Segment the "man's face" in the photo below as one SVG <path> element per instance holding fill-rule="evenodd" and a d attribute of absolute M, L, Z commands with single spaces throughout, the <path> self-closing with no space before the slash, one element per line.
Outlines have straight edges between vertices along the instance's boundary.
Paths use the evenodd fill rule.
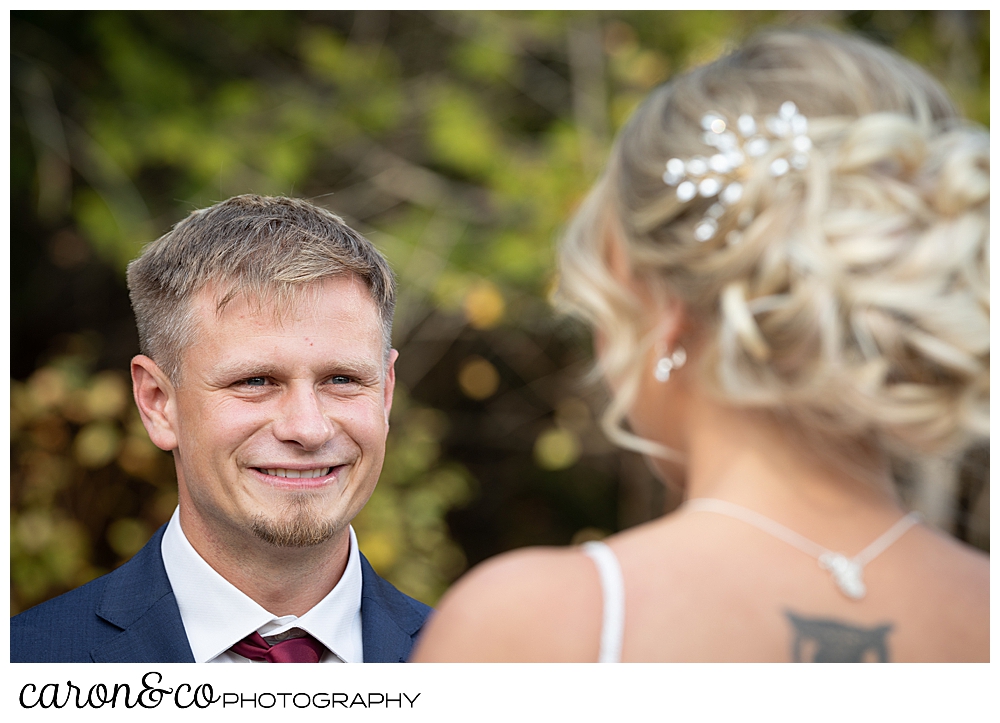
<path fill-rule="evenodd" d="M 386 367 L 378 309 L 363 284 L 351 276 L 320 281 L 299 291 L 279 316 L 270 302 L 255 306 L 239 296 L 218 315 L 212 290 L 207 288 L 192 300 L 198 325 L 194 343 L 181 352 L 180 384 L 177 388 L 174 427 L 182 525 L 190 538 L 251 535 L 280 546 L 315 545 L 343 532 L 372 494 L 382 467 L 394 381 L 394 351 Z"/>

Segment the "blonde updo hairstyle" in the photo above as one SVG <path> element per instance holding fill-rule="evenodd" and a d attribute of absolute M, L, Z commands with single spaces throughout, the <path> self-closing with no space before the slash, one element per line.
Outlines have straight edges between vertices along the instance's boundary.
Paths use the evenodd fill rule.
<path fill-rule="evenodd" d="M 863 449 L 907 455 L 954 454 L 989 435 L 989 133 L 960 119 L 942 88 L 920 68 L 869 41 L 825 31 L 770 31 L 754 37 L 730 55 L 674 79 L 652 92 L 620 133 L 607 168 L 569 226 L 561 247 L 558 303 L 602 331 L 606 342 L 597 370 L 620 382 L 603 420 L 605 430 L 619 445 L 667 457 L 672 451 L 625 431 L 621 422 L 634 402 L 648 350 L 662 340 L 640 326 L 641 308 L 634 294 L 615 280 L 607 266 L 609 238 L 618 237 L 635 277 L 682 300 L 699 334 L 701 380 L 729 405 L 762 410 L 849 463 Z M 812 146 L 806 167 L 774 178 L 767 165 L 789 149 L 779 140 L 760 158 L 750 158 L 741 198 L 718 219 L 719 231 L 706 242 L 696 240 L 694 229 L 714 200 L 698 197 L 683 203 L 662 176 L 668 159 L 710 155 L 701 122 L 707 112 L 718 113 L 732 126 L 743 113 L 760 122 L 790 100 L 807 119 Z M 739 228 L 739 242 L 726 242 L 728 232 Z"/>

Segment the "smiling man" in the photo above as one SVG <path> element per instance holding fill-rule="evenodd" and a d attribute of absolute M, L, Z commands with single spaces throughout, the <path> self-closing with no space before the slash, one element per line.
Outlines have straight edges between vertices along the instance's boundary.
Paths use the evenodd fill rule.
<path fill-rule="evenodd" d="M 372 495 L 382 467 L 395 379 L 396 351 L 389 346 L 395 295 L 393 276 L 380 252 L 336 216 L 298 199 L 239 196 L 192 214 L 151 245 L 129 266 L 128 280 L 142 351 L 131 363 L 135 401 L 152 442 L 174 455 L 180 503 L 172 518 L 135 557 L 114 572 L 11 619 L 11 662 L 404 662 L 430 609 L 379 578 L 360 552 L 350 523 Z"/>

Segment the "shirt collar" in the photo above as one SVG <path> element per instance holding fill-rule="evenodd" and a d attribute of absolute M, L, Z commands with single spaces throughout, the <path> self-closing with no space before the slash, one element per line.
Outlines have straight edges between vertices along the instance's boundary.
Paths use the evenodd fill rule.
<path fill-rule="evenodd" d="M 294 627 L 307 631 L 345 662 L 363 662 L 360 616 L 362 577 L 357 541 L 353 527 L 349 528 L 350 548 L 347 566 L 341 578 L 331 592 L 302 616 L 275 616 L 239 590 L 212 568 L 189 543 L 180 525 L 179 513 L 176 508 L 161 541 L 161 551 L 166 572 L 175 596 L 195 662 L 206 662 L 226 652 L 234 644 L 255 631 L 266 636 L 277 635 Z"/>

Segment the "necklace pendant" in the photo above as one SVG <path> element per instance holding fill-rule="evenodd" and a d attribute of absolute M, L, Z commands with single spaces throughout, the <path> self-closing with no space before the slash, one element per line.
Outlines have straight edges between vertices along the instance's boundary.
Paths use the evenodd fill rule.
<path fill-rule="evenodd" d="M 862 564 L 839 553 L 827 552 L 820 556 L 819 563 L 821 567 L 829 571 L 834 581 L 843 594 L 851 599 L 858 600 L 862 599 L 866 593 L 866 587 L 862 578 Z"/>

